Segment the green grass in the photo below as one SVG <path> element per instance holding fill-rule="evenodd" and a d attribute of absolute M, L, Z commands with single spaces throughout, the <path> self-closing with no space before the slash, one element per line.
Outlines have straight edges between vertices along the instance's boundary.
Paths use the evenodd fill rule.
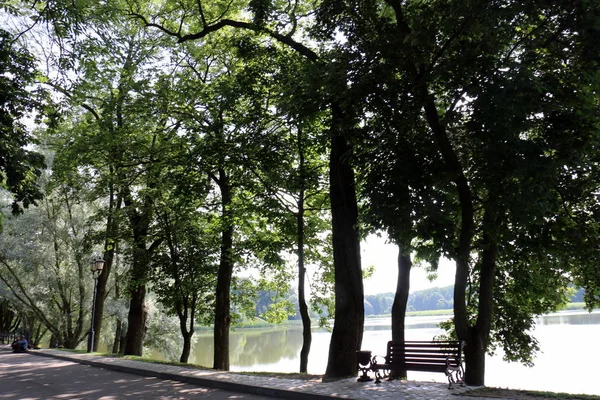
<path fill-rule="evenodd" d="M 574 303 L 570 303 L 566 304 L 563 310 L 575 310 L 586 309 L 586 304 L 583 302 L 572 302 Z"/>
<path fill-rule="evenodd" d="M 79 354 L 86 354 L 87 352 L 86 350 L 80 349 L 73 349 L 61 348 L 57 348 L 52 350 L 56 350 L 68 352 Z M 104 354 L 96 353 L 92 353 L 91 354 L 98 355 L 102 355 Z"/>
<path fill-rule="evenodd" d="M 196 364 L 187 363 L 183 363 L 175 361 L 157 360 L 144 357 L 129 355 L 125 356 L 120 354 L 99 354 L 97 355 L 108 357 L 112 357 L 125 359 L 135 361 L 145 362 L 148 363 L 166 365 L 177 366 L 194 369 L 209 370 L 213 368 L 201 366 Z"/>
<path fill-rule="evenodd" d="M 214 370 L 212 368 L 190 363 L 183 363 L 174 361 L 158 360 L 138 356 L 109 353 L 98 353 L 90 353 L 94 355 L 111 358 L 117 358 L 141 362 L 164 365 L 177 366 L 191 369 L 204 370 Z M 263 372 L 228 372 L 234 374 L 258 376 L 276 377 L 284 379 L 296 379 L 307 380 L 322 379 L 322 375 L 302 373 Z M 62 350 L 74 353 L 83 354 L 88 353 L 84 350 L 80 350 L 62 349 Z"/>

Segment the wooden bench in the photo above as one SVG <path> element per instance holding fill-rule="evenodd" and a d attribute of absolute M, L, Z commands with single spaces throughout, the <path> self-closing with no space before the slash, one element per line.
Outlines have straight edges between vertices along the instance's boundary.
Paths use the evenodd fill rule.
<path fill-rule="evenodd" d="M 363 372 L 363 376 L 358 379 L 364 382 L 367 370 L 374 371 L 376 379 L 375 383 L 380 383 L 382 378 L 391 379 L 391 371 L 404 371 L 443 372 L 447 376 L 450 389 L 454 383 L 464 384 L 464 369 L 462 363 L 462 349 L 465 342 L 455 341 L 407 341 L 403 343 L 397 343 L 390 341 L 387 345 L 387 353 L 385 357 L 376 355 L 371 357 L 368 363 L 365 356 L 371 352 L 357 351 L 359 367 Z"/>

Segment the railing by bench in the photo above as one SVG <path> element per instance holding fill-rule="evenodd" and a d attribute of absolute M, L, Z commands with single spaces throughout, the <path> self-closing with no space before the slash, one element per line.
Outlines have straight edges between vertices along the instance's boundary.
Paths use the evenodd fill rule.
<path fill-rule="evenodd" d="M 390 341 L 387 345 L 387 356 L 371 355 L 371 351 L 357 351 L 357 357 L 358 365 L 363 374 L 358 380 L 362 381 L 373 380 L 368 377 L 368 370 L 375 373 L 376 383 L 380 383 L 382 378 L 390 378 L 392 371 L 408 371 L 443 372 L 447 376 L 450 389 L 455 384 L 463 384 L 464 369 L 462 363 L 462 349 L 465 342 L 455 341 L 407 341 L 400 343 Z"/>

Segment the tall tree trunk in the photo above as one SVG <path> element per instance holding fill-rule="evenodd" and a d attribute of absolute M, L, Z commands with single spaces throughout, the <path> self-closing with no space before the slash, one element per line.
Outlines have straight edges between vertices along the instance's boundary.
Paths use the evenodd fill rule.
<path fill-rule="evenodd" d="M 358 370 L 356 355 L 356 351 L 361 348 L 364 325 L 364 292 L 360 256 L 360 248 L 358 230 L 358 209 L 356 199 L 354 174 L 350 163 L 351 149 L 346 139 L 341 133 L 343 116 L 339 107 L 335 104 L 332 108 L 332 138 L 330 160 L 330 195 L 332 211 L 332 227 L 335 276 L 335 317 L 325 377 L 330 378 L 355 376 Z"/>
<path fill-rule="evenodd" d="M 125 352 L 124 352 L 126 341 L 126 332 L 122 332 L 124 331 L 122 329 L 119 345 L 119 354 L 124 355 Z"/>
<path fill-rule="evenodd" d="M 466 369 L 465 374 L 465 382 L 470 385 L 484 385 L 483 373 L 478 371 L 484 371 L 486 349 L 481 346 L 487 346 L 487 340 L 480 339 L 489 337 L 489 324 L 481 324 L 475 327 L 471 327 L 468 316 L 466 291 L 470 269 L 469 263 L 473 236 L 474 214 L 473 198 L 469 184 L 459 160 L 448 137 L 446 129 L 440 120 L 438 111 L 432 97 L 428 95 L 427 90 L 424 86 L 422 96 L 428 100 L 424 107 L 427 120 L 443 158 L 450 172 L 458 194 L 461 212 L 461 220 L 458 249 L 456 259 L 456 269 L 454 291 L 454 320 L 456 333 L 459 340 L 466 341 L 465 354 Z"/>
<path fill-rule="evenodd" d="M 191 352 L 191 340 L 194 333 L 194 325 L 196 301 L 192 299 L 191 303 L 185 298 L 180 301 L 176 301 L 175 307 L 177 308 L 177 314 L 179 319 L 180 329 L 183 340 L 183 349 L 180 358 L 180 362 L 187 363 Z M 189 329 L 187 325 L 189 319 Z"/>
<path fill-rule="evenodd" d="M 163 239 L 157 239 L 148 247 L 150 225 L 154 214 L 153 200 L 150 196 L 145 197 L 139 211 L 134 206 L 134 202 L 129 187 L 124 187 L 123 200 L 131 226 L 134 246 L 132 257 L 133 261 L 130 273 L 129 293 L 130 297 L 130 304 L 127 325 L 126 342 L 123 354 L 142 356 L 143 352 L 143 345 L 146 329 L 147 310 L 145 306 L 146 284 L 149 272 L 148 262 L 151 255 L 160 244 Z M 147 187 L 153 187 L 149 183 Z"/>
<path fill-rule="evenodd" d="M 126 335 L 126 341 L 124 351 L 124 355 L 131 355 L 142 356 L 143 352 L 143 344 L 145 335 L 147 314 L 145 307 L 145 300 L 146 288 L 145 284 L 139 284 L 130 291 L 130 305 L 128 317 L 128 327 Z"/>
<path fill-rule="evenodd" d="M 397 286 L 392 309 L 391 323 L 392 331 L 392 341 L 397 342 L 405 342 L 405 320 L 410 287 L 410 276 L 412 265 L 410 254 L 406 254 L 402 246 L 398 244 L 398 275 Z M 392 371 L 391 377 L 398 378 L 407 377 L 407 370 Z M 404 354 L 400 355 L 403 359 Z"/>
<path fill-rule="evenodd" d="M 112 349 L 112 354 L 116 354 L 120 353 L 120 346 L 122 334 L 122 320 L 118 317 L 116 323 L 115 334 Z"/>
<path fill-rule="evenodd" d="M 299 308 L 302 321 L 303 331 L 303 342 L 300 354 L 300 373 L 307 373 L 308 359 L 312 341 L 311 322 L 305 295 L 305 280 L 306 272 L 304 256 L 304 190 L 301 190 L 298 204 L 297 225 L 297 237 L 298 277 L 298 288 Z"/>
<path fill-rule="evenodd" d="M 215 308 L 214 339 L 214 361 L 213 368 L 228 371 L 230 367 L 229 360 L 229 330 L 231 321 L 230 312 L 230 291 L 234 265 L 232 256 L 233 246 L 233 235 L 234 231 L 231 206 L 232 197 L 228 178 L 224 170 L 220 170 L 217 182 L 220 188 L 222 199 L 222 221 L 225 226 L 222 234 L 220 263 L 217 276 L 217 280 Z"/>
<path fill-rule="evenodd" d="M 130 302 L 127 325 L 126 342 L 124 350 L 124 355 L 131 355 L 142 356 L 143 352 L 143 344 L 146 328 L 146 320 L 147 314 L 145 306 L 146 284 L 148 271 L 147 260 L 148 256 L 145 241 L 147 238 L 147 226 L 145 223 L 141 225 L 134 224 L 134 238 L 136 246 L 133 252 L 133 264 L 130 272 L 131 276 L 129 286 Z"/>
<path fill-rule="evenodd" d="M 113 255 L 114 251 L 105 252 L 103 258 L 105 262 L 103 270 L 98 277 L 95 283 L 96 287 L 96 294 L 94 306 L 94 317 L 93 322 L 94 338 L 91 349 L 93 352 L 97 351 L 101 333 L 104 310 L 104 301 L 107 295 L 107 286 L 108 278 L 112 265 Z"/>
<path fill-rule="evenodd" d="M 466 364 L 465 373 L 465 380 L 467 384 L 480 386 L 485 384 L 485 357 L 488 345 L 493 315 L 493 293 L 496 271 L 496 262 L 498 250 L 497 245 L 497 240 L 493 233 L 497 226 L 497 216 L 486 208 L 483 220 L 483 248 L 480 266 L 478 309 L 478 313 L 477 320 L 474 326 L 470 328 L 469 339 L 465 348 L 465 360 Z"/>
<path fill-rule="evenodd" d="M 191 341 L 193 333 L 194 332 L 183 332 L 182 330 L 183 343 L 183 347 L 182 352 L 180 358 L 180 362 L 183 363 L 188 363 L 189 358 L 191 351 Z"/>
<path fill-rule="evenodd" d="M 107 290 L 108 281 L 112 268 L 115 255 L 115 251 L 118 232 L 118 224 L 117 220 L 114 216 L 114 212 L 121 207 L 121 199 L 115 199 L 113 185 L 110 186 L 109 213 L 107 220 L 107 228 L 105 238 L 103 258 L 105 262 L 103 270 L 98 277 L 97 282 L 97 290 L 94 307 L 94 315 L 93 328 L 95 333 L 92 351 L 97 351 L 98 345 L 100 340 L 102 328 L 102 323 L 104 315 L 104 303 L 108 295 Z"/>
<path fill-rule="evenodd" d="M 298 268 L 298 294 L 299 308 L 303 329 L 303 342 L 300 354 L 300 373 L 307 373 L 308 360 L 312 341 L 311 321 L 306 300 L 305 287 L 306 273 L 305 262 L 304 239 L 304 231 L 305 225 L 304 221 L 305 215 L 305 191 L 306 179 L 303 128 L 301 124 L 298 124 L 297 135 L 297 143 L 299 160 L 300 188 L 298 199 L 297 226 L 297 246 Z"/>
<path fill-rule="evenodd" d="M 124 353 L 124 343 L 125 331 L 123 328 L 124 322 L 117 314 L 117 318 L 112 353 L 115 354 L 120 354 Z M 113 262 L 115 279 L 114 290 L 114 299 L 117 300 L 121 298 L 121 288 L 120 277 L 118 269 L 119 266 L 117 258 L 113 256 Z M 118 248 L 115 249 L 115 254 L 119 253 L 118 252 Z"/>
<path fill-rule="evenodd" d="M 147 314 L 145 306 L 147 267 L 145 243 L 139 241 L 140 237 L 146 238 L 147 235 L 137 236 L 138 249 L 134 250 L 129 293 L 130 295 L 130 302 L 127 325 L 126 342 L 124 350 L 124 355 L 131 355 L 142 356 L 143 352 L 143 343 L 145 335 Z"/>
<path fill-rule="evenodd" d="M 466 341 L 465 356 L 466 365 L 465 380 L 467 384 L 478 385 L 483 385 L 483 375 L 476 374 L 475 370 L 482 370 L 485 363 L 485 350 L 481 352 L 481 346 L 485 341 L 479 340 L 484 336 L 489 336 L 489 328 L 486 333 L 477 330 L 485 329 L 484 324 L 477 327 L 471 328 L 467 309 L 466 291 L 470 269 L 469 263 L 473 237 L 474 215 L 473 196 L 463 168 L 448 136 L 445 125 L 440 121 L 440 115 L 437 109 L 434 96 L 430 95 L 426 80 L 424 80 L 419 72 L 420 68 L 411 57 L 406 57 L 406 66 L 415 83 L 415 91 L 423 105 L 427 122 L 433 133 L 434 138 L 456 188 L 461 210 L 461 220 L 458 247 L 456 257 L 456 271 L 454 289 L 454 320 L 455 328 L 458 339 Z M 396 26 L 398 35 L 404 40 L 411 34 L 411 28 L 404 17 L 403 2 L 395 0 L 385 0 L 392 7 L 396 17 Z M 413 52 L 412 47 L 407 47 L 409 54 Z M 479 331 L 475 335 L 474 330 Z M 472 373 L 466 373 L 469 369 Z"/>

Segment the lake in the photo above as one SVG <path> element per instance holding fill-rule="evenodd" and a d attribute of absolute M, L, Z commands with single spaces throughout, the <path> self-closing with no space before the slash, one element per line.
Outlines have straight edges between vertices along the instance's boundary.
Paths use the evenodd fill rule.
<path fill-rule="evenodd" d="M 600 383 L 596 381 L 598 373 L 596 362 L 600 359 L 600 312 L 570 311 L 543 316 L 538 319 L 534 334 L 541 346 L 533 368 L 514 363 L 503 362 L 501 351 L 486 360 L 486 385 L 506 388 L 593 394 L 600 395 Z M 230 332 L 230 370 L 237 371 L 297 372 L 299 368 L 299 354 L 302 344 L 302 327 L 293 327 L 285 329 L 240 329 Z M 372 350 L 374 354 L 385 354 L 387 341 L 391 339 L 390 319 L 366 319 L 362 350 Z M 449 317 L 407 317 L 406 340 L 429 340 L 443 332 L 436 324 Z M 313 331 L 313 339 L 308 367 L 308 373 L 321 374 L 325 372 L 329 347 L 330 333 L 318 329 Z M 211 333 L 195 334 L 195 342 L 189 363 L 212 367 L 213 342 Z M 409 372 L 409 379 L 413 380 L 446 382 L 444 374 Z M 151 357 L 160 356 L 154 352 Z"/>

